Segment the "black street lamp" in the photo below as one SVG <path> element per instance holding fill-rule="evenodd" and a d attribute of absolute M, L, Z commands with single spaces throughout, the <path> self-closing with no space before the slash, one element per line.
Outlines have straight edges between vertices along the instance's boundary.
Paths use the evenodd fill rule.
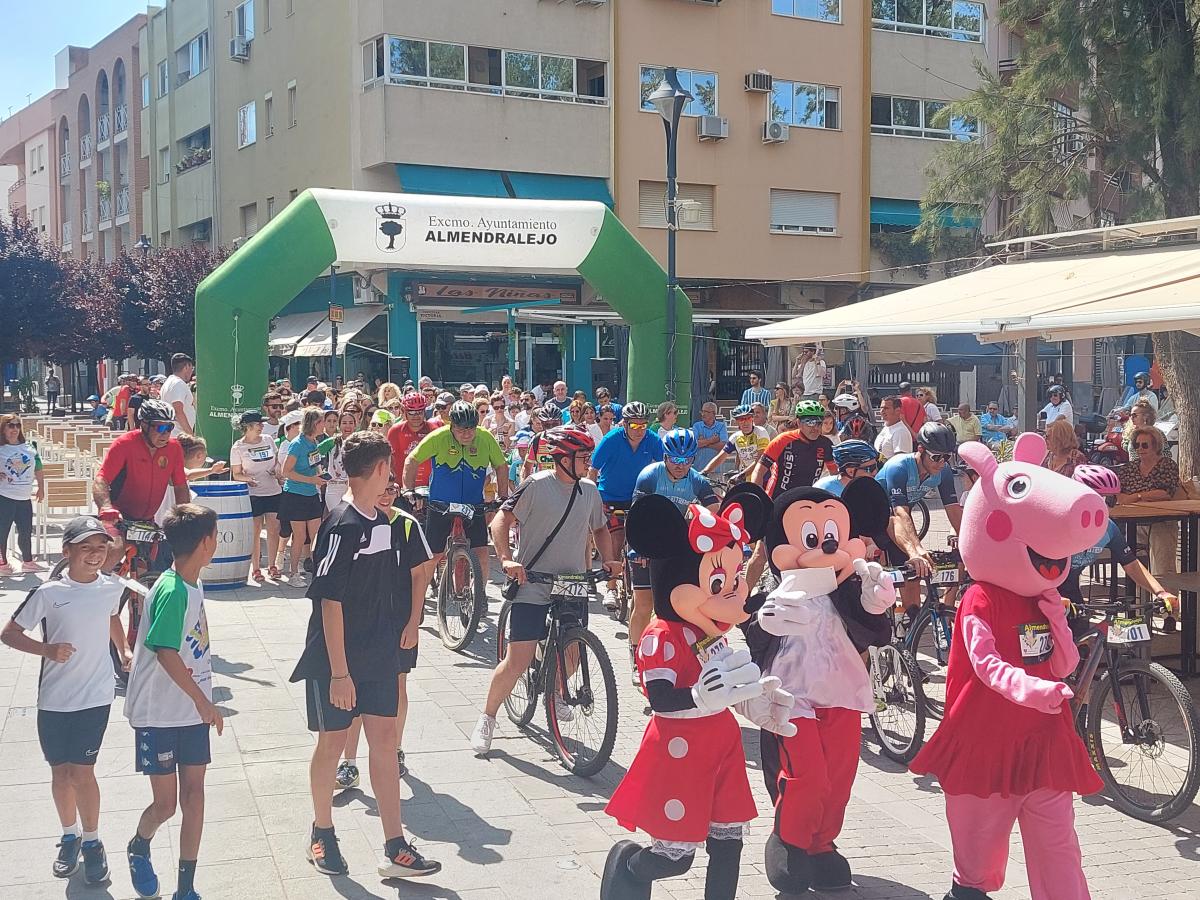
<path fill-rule="evenodd" d="M 667 287 L 667 315 L 669 332 L 667 346 L 667 364 L 668 368 L 667 399 L 676 402 L 676 382 L 675 349 L 677 334 L 676 315 L 676 237 L 678 214 L 676 195 L 678 134 L 679 121 L 685 107 L 694 97 L 680 85 L 676 67 L 667 67 L 664 72 L 664 79 L 656 90 L 648 97 L 648 101 L 659 113 L 663 119 L 667 148 L 666 214 L 668 230 Z"/>

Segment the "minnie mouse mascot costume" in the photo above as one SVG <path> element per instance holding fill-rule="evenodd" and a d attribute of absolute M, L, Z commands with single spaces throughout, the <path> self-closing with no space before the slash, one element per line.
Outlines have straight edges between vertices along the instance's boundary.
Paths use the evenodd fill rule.
<path fill-rule="evenodd" d="M 629 545 L 649 562 L 656 618 L 637 645 L 637 668 L 653 713 L 634 761 L 605 810 L 628 830 L 642 829 L 653 839 L 649 848 L 623 839 L 608 853 L 600 900 L 649 900 L 654 881 L 686 873 L 698 848 L 706 847 L 709 858 L 704 900 L 735 900 L 744 825 L 758 814 L 748 783 L 740 729 L 730 710 L 731 706 L 761 726 L 790 733 L 791 697 L 779 688 L 778 678 L 764 678 L 745 650 L 732 650 L 725 632 L 746 619 L 745 546 L 760 537 L 771 507 L 768 495 L 755 485 L 740 485 L 729 492 L 718 514 L 693 504 L 686 519 L 670 499 L 650 494 L 632 505 L 625 524 Z"/>
<path fill-rule="evenodd" d="M 850 887 L 852 871 L 833 843 L 841 830 L 858 765 L 862 713 L 875 710 L 869 674 L 860 655 L 868 646 L 886 644 L 892 632 L 885 612 L 895 604 L 895 588 L 878 563 L 867 563 L 868 543 L 862 537 L 879 538 L 885 531 L 889 513 L 887 494 L 872 478 L 850 481 L 840 498 L 814 487 L 794 488 L 777 497 L 765 535 L 772 570 L 781 576 L 780 586 L 765 599 L 753 620 L 743 627 L 753 657 L 766 675 L 780 678 L 782 688 L 794 696 L 793 733 L 762 731 L 760 741 L 764 777 L 775 805 L 775 825 L 766 847 L 765 868 L 771 886 L 786 894 Z"/>
<path fill-rule="evenodd" d="M 1085 900 L 1089 897 L 1078 839 L 1074 830 L 1073 793 L 1090 794 L 1103 786 L 1073 725 L 1070 688 L 1060 680 L 1076 669 L 1079 657 L 1057 588 L 1067 576 L 1071 556 L 1095 545 L 1105 533 L 1107 517 L 1104 499 L 1089 488 L 1039 465 L 1047 450 L 1043 437 L 1029 432 L 1017 437 L 1013 461 L 999 464 L 981 442 L 961 443 L 958 453 L 981 476 L 965 499 L 959 546 L 963 561 L 974 580 L 958 606 L 947 672 L 945 716 L 939 728 L 910 765 L 912 772 L 935 774 L 944 792 L 953 848 L 954 878 L 946 900 L 984 900 L 1003 885 L 1011 831 L 1019 821 L 1032 900 Z"/>

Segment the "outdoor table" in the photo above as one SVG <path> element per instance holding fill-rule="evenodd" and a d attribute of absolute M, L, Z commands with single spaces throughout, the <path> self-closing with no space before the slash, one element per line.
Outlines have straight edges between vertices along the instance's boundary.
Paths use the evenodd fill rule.
<path fill-rule="evenodd" d="M 1180 620 L 1181 639 L 1180 648 L 1180 672 L 1185 678 L 1197 675 L 1197 635 L 1196 631 L 1198 592 L 1199 585 L 1185 577 L 1197 572 L 1200 561 L 1200 500 L 1177 500 L 1148 501 L 1119 505 L 1109 510 L 1110 517 L 1124 527 L 1128 544 L 1136 553 L 1137 547 L 1137 525 L 1176 520 L 1180 527 L 1180 567 L 1184 577 L 1180 578 L 1178 584 L 1164 585 L 1178 590 L 1181 603 Z M 1125 577 L 1125 588 L 1131 595 L 1134 589 L 1131 578 Z M 1116 595 L 1116 567 L 1114 564 L 1112 579 L 1113 596 Z M 1165 582 L 1172 582 L 1172 575 L 1166 575 L 1161 578 Z"/>

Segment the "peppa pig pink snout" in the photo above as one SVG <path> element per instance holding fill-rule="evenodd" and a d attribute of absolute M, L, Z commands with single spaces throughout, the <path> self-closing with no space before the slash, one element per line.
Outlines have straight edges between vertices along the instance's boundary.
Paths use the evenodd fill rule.
<path fill-rule="evenodd" d="M 1103 499 L 1090 490 L 1085 488 L 1082 496 L 1077 496 L 1064 511 L 1056 514 L 1050 527 L 1038 526 L 1031 531 L 1024 528 L 1018 538 L 1039 554 L 1052 559 L 1062 559 L 1091 548 L 1101 540 L 1107 525 L 1107 512 Z M 1057 578 L 1057 574 L 1043 577 Z"/>

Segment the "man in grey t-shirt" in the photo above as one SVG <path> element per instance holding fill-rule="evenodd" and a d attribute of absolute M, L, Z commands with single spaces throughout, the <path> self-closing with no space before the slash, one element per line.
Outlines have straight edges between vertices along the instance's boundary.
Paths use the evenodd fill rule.
<path fill-rule="evenodd" d="M 563 425 L 542 433 L 542 449 L 555 458 L 555 468 L 530 475 L 506 502 L 491 524 L 491 534 L 496 553 L 507 576 L 520 584 L 509 613 L 508 651 L 493 673 L 483 712 L 471 736 L 471 745 L 478 755 L 489 751 L 499 707 L 529 666 L 539 641 L 548 635 L 547 609 L 552 585 L 529 582 L 524 564 L 536 558 L 530 569 L 541 574 L 577 574 L 589 571 L 589 536 L 593 539 L 609 572 L 615 576 L 621 572 L 621 564 L 615 557 L 602 502 L 595 484 L 584 478 L 590 465 L 594 442 L 587 432 Z M 521 527 L 520 548 L 514 561 L 509 534 L 514 523 Z M 554 535 L 560 519 L 564 523 Z M 582 612 L 586 621 L 586 603 Z"/>

